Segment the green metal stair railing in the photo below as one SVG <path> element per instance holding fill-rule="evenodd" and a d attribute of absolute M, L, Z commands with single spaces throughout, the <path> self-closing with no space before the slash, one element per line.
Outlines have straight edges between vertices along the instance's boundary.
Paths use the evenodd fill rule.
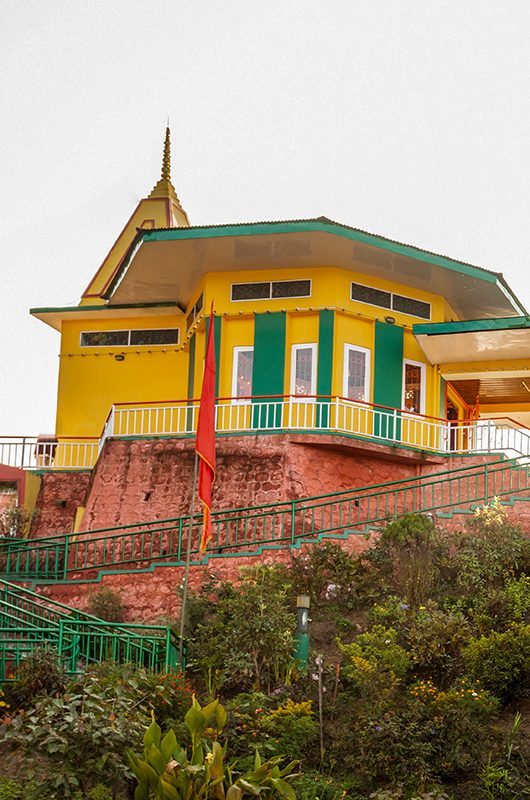
<path fill-rule="evenodd" d="M 155 670 L 168 670 L 178 665 L 178 638 L 167 626 L 109 623 L 48 598 L 44 598 L 28 589 L 0 580 L 0 681 L 12 679 L 21 661 L 39 644 L 47 643 L 56 647 L 70 674 L 74 674 L 92 663 L 104 660 L 110 660 L 142 666 Z"/>
<path fill-rule="evenodd" d="M 434 512 L 467 507 L 489 501 L 493 496 L 512 497 L 530 491 L 529 471 L 514 459 L 454 469 L 426 476 L 413 477 L 383 484 L 297 500 L 215 512 L 212 516 L 213 537 L 208 546 L 207 555 L 222 555 L 241 550 L 252 551 L 264 545 L 292 546 L 302 539 L 345 530 L 360 532 L 407 512 Z M 73 577 L 86 577 L 99 571 L 122 569 L 138 569 L 154 563 L 184 564 L 191 518 L 183 517 L 29 541 L 24 544 L 7 540 L 0 543 L 0 574 L 19 580 L 64 581 Z M 194 557 L 198 555 L 202 516 L 196 515 L 191 522 L 192 552 Z"/>

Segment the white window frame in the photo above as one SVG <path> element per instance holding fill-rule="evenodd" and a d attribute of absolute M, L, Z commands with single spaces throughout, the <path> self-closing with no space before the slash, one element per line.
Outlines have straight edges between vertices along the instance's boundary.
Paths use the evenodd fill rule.
<path fill-rule="evenodd" d="M 314 398 L 306 395 L 298 395 L 295 393 L 296 381 L 296 355 L 297 351 L 305 349 L 311 349 L 312 353 L 312 369 L 310 395 L 316 395 L 317 375 L 317 343 L 301 343 L 292 345 L 291 350 L 291 370 L 290 391 L 291 399 L 297 402 L 301 401 L 314 402 Z"/>
<path fill-rule="evenodd" d="M 362 353 L 365 355 L 365 378 L 364 393 L 365 397 L 362 402 L 370 402 L 371 374 L 371 353 L 370 349 L 348 343 L 344 343 L 343 386 L 343 398 L 353 402 L 360 402 L 348 397 L 348 384 L 349 352 L 350 350 Z"/>
<path fill-rule="evenodd" d="M 248 404 L 252 401 L 249 399 L 239 399 L 237 396 L 238 363 L 239 359 L 239 354 L 243 352 L 254 352 L 254 346 L 235 346 L 233 349 L 232 386 L 232 403 L 239 404 Z"/>
<path fill-rule="evenodd" d="M 403 359 L 402 393 L 402 409 L 406 412 L 413 414 L 418 413 L 425 416 L 426 402 L 426 364 L 422 362 L 418 362 L 410 359 Z M 405 390 L 406 372 L 405 367 L 407 364 L 413 366 L 420 367 L 420 390 L 421 394 L 420 399 L 420 412 L 412 412 L 405 407 Z"/>

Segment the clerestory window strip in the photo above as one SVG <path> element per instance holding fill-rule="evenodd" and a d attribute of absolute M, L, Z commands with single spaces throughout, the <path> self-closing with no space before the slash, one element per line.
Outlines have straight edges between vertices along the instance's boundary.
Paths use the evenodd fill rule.
<path fill-rule="evenodd" d="M 123 347 L 153 345 L 175 345 L 179 343 L 180 335 L 179 329 L 169 328 L 158 328 L 154 329 L 138 329 L 122 330 L 100 331 L 87 331 L 81 332 L 80 339 L 80 347 L 105 347 L 118 346 Z"/>
<path fill-rule="evenodd" d="M 285 280 L 258 282 L 240 283 L 231 284 L 231 301 L 245 301 L 269 299 L 286 299 L 296 297 L 311 297 L 312 289 L 312 283 L 310 279 L 301 279 L 297 280 Z"/>
<path fill-rule="evenodd" d="M 424 319 L 431 320 L 431 304 L 425 301 L 395 293 L 390 292 L 365 285 L 351 282 L 351 300 L 371 305 Z"/>

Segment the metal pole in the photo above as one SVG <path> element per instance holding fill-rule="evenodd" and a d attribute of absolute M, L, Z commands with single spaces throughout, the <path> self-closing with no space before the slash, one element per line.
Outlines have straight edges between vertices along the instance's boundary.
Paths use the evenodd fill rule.
<path fill-rule="evenodd" d="M 195 451 L 194 471 L 191 500 L 190 500 L 189 523 L 188 539 L 187 543 L 184 580 L 182 594 L 179 645 L 179 668 L 181 668 L 183 657 L 183 648 L 186 608 L 188 590 L 189 570 L 191 554 L 191 547 L 193 528 L 193 520 L 195 505 L 195 500 L 198 472 L 198 456 Z"/>

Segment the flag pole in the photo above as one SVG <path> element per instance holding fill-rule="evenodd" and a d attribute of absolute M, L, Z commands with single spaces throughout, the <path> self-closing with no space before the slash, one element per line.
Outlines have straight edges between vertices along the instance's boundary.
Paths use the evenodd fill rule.
<path fill-rule="evenodd" d="M 183 651 L 184 633 L 186 617 L 186 609 L 188 589 L 190 560 L 191 560 L 191 549 L 193 529 L 193 520 L 195 509 L 195 498 L 197 485 L 198 469 L 198 455 L 195 451 L 194 458 L 194 469 L 192 491 L 189 510 L 189 524 L 187 546 L 186 550 L 185 571 L 182 591 L 181 612 L 179 642 L 179 667 L 182 671 Z"/>

